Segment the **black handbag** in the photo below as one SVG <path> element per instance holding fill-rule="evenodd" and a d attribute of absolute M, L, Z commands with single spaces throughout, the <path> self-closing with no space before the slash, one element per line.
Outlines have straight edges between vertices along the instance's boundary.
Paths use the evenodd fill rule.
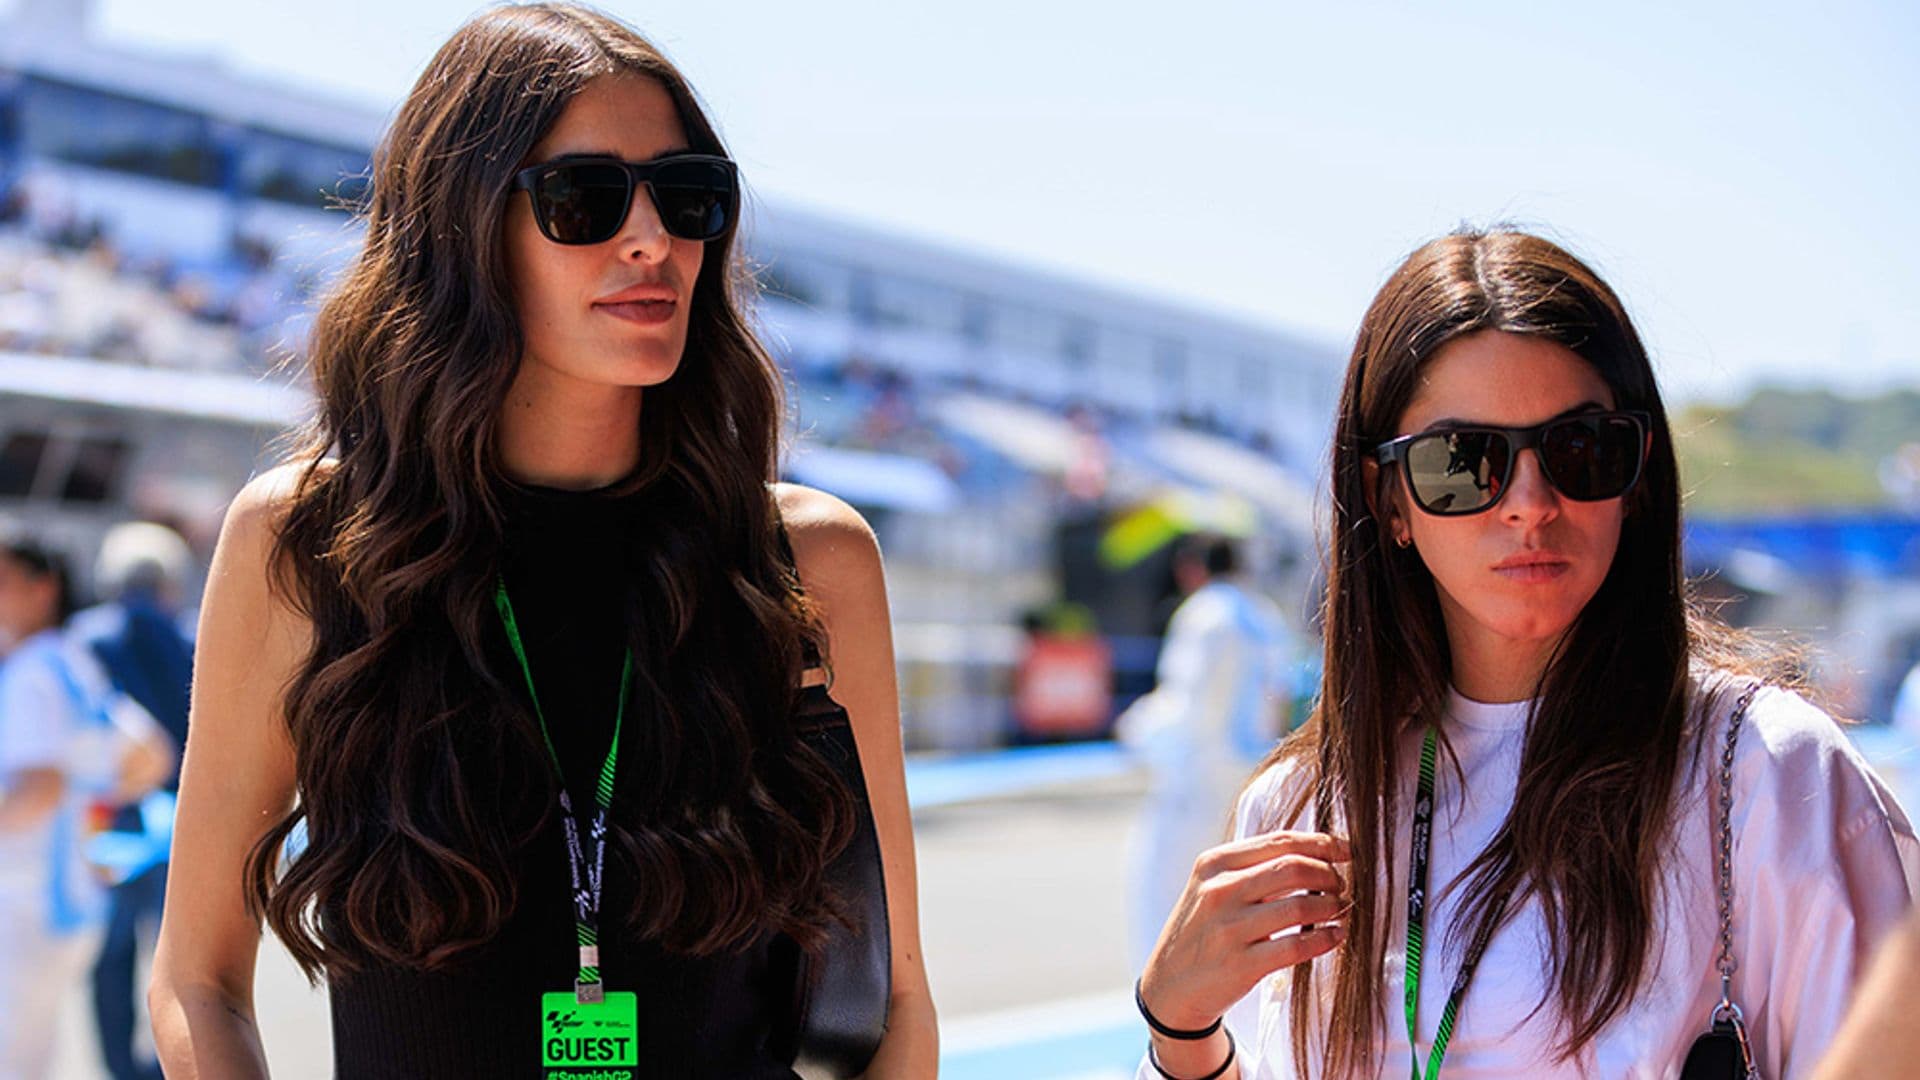
<path fill-rule="evenodd" d="M 1709 1019 L 1710 1029 L 1695 1040 L 1682 1066 L 1679 1080 L 1760 1080 L 1740 1007 L 1733 1001 L 1731 980 L 1734 967 L 1731 938 L 1733 883 L 1732 878 L 1732 768 L 1739 730 L 1747 708 L 1760 686 L 1756 684 L 1748 687 L 1736 702 L 1730 718 L 1720 768 L 1717 804 L 1718 847 L 1714 854 L 1719 898 L 1721 950 L 1718 963 L 1723 992 Z"/>
<path fill-rule="evenodd" d="M 850 720 L 844 709 L 821 686 L 805 691 L 795 721 L 801 740 L 827 760 L 853 797 L 856 811 L 854 830 L 848 844 L 826 868 L 826 881 L 849 908 L 851 926 L 832 925 L 825 948 L 814 958 L 787 941 L 794 950 L 791 1029 L 777 1036 L 791 1051 L 793 1069 L 805 1080 L 847 1080 L 865 1071 L 886 1034 L 891 996 L 891 941 L 884 872 L 869 794 Z M 786 526 L 776 519 L 777 542 L 798 583 L 798 571 Z M 821 660 L 810 644 L 803 653 L 809 669 Z"/>
<path fill-rule="evenodd" d="M 858 1075 L 867 1068 L 886 1032 L 891 991 L 891 947 L 884 875 L 870 802 L 852 729 L 844 710 L 819 693 L 825 707 L 803 713 L 801 738 L 830 762 L 853 795 L 857 809 L 855 830 L 848 845 L 827 868 L 828 882 L 850 906 L 853 926 L 833 926 L 828 944 L 817 958 L 799 955 L 793 993 L 795 1023 L 793 1068 L 805 1080 L 844 1080 Z"/>
<path fill-rule="evenodd" d="M 1697 1038 L 1690 1050 L 1680 1073 L 1681 1080 L 1745 1080 L 1758 1077 L 1758 1071 L 1753 1062 L 1742 1022 L 1732 1016 L 1712 1022 L 1711 1030 Z"/>

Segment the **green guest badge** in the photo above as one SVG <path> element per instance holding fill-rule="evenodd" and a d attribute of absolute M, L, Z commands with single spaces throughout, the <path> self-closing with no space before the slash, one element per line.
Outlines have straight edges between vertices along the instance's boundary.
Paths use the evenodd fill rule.
<path fill-rule="evenodd" d="M 581 1003 L 573 990 L 542 994 L 542 1051 L 546 1080 L 635 1080 L 638 1061 L 637 1034 L 637 1000 L 634 992 L 607 992 L 599 1003 Z"/>
<path fill-rule="evenodd" d="M 593 845 L 590 861 L 583 849 L 581 831 L 548 729 L 503 579 L 496 584 L 496 605 L 509 641 L 526 678 L 527 687 L 555 773 L 569 865 L 570 883 L 576 923 L 574 938 L 578 953 L 578 973 L 573 990 L 541 994 L 541 1051 L 544 1080 L 635 1080 L 638 1062 L 637 997 L 632 991 L 606 991 L 598 945 L 598 918 L 601 902 L 608 813 L 612 802 L 622 721 L 629 693 L 633 659 L 630 651 L 623 664 L 613 736 L 595 788 L 595 813 L 586 832 Z"/>

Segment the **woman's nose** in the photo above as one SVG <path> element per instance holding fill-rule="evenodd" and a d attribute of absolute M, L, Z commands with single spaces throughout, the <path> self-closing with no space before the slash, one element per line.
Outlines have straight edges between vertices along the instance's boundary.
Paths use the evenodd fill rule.
<path fill-rule="evenodd" d="M 1560 495 L 1547 478 L 1537 453 L 1531 449 L 1520 452 L 1513 465 L 1507 490 L 1500 504 L 1500 510 L 1503 518 L 1516 524 L 1539 525 L 1557 516 L 1560 508 Z"/>
<path fill-rule="evenodd" d="M 661 221 L 650 192 L 644 184 L 637 184 L 626 220 L 617 238 L 622 257 L 644 263 L 658 263 L 664 261 L 670 250 L 672 239 Z"/>

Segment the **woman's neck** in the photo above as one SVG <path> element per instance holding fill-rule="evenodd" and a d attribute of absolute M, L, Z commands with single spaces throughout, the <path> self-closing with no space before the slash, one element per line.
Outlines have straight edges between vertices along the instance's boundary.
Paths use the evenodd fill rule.
<path fill-rule="evenodd" d="M 1525 701 L 1535 696 L 1542 676 L 1557 644 L 1557 639 L 1511 639 L 1492 634 L 1479 627 L 1463 632 L 1449 625 L 1448 633 L 1452 664 L 1451 676 L 1455 690 L 1471 701 L 1492 704 Z"/>
<path fill-rule="evenodd" d="M 639 462 L 642 387 L 592 383 L 560 372 L 543 363 L 527 360 L 522 363 L 507 396 L 498 425 L 497 448 L 502 469 L 510 479 L 527 484 L 572 490 L 588 490 L 609 485 L 631 474 Z"/>

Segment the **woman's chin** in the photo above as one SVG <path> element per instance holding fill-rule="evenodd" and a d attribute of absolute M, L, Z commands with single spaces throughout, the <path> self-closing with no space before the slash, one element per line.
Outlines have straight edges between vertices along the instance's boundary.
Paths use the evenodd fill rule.
<path fill-rule="evenodd" d="M 1489 611 L 1475 619 L 1496 637 L 1518 643 L 1546 643 L 1557 639 L 1565 633 L 1579 615 L 1580 605 L 1569 605 L 1564 608 L 1545 610 L 1535 606 L 1519 611 L 1510 610 Z"/>
<path fill-rule="evenodd" d="M 1442 606 L 1450 623 L 1463 618 L 1491 638 L 1515 643 L 1544 642 L 1559 638 L 1578 617 L 1590 597 L 1577 589 L 1544 589 L 1528 586 L 1518 596 L 1499 581 L 1483 582 L 1476 579 L 1471 587 L 1452 592 L 1441 587 Z"/>
<path fill-rule="evenodd" d="M 612 362 L 597 367 L 593 374 L 594 380 L 624 388 L 651 387 L 667 382 L 677 372 L 680 358 L 677 350 L 636 349 L 629 345 L 621 349 L 610 349 L 606 355 L 618 358 Z"/>

